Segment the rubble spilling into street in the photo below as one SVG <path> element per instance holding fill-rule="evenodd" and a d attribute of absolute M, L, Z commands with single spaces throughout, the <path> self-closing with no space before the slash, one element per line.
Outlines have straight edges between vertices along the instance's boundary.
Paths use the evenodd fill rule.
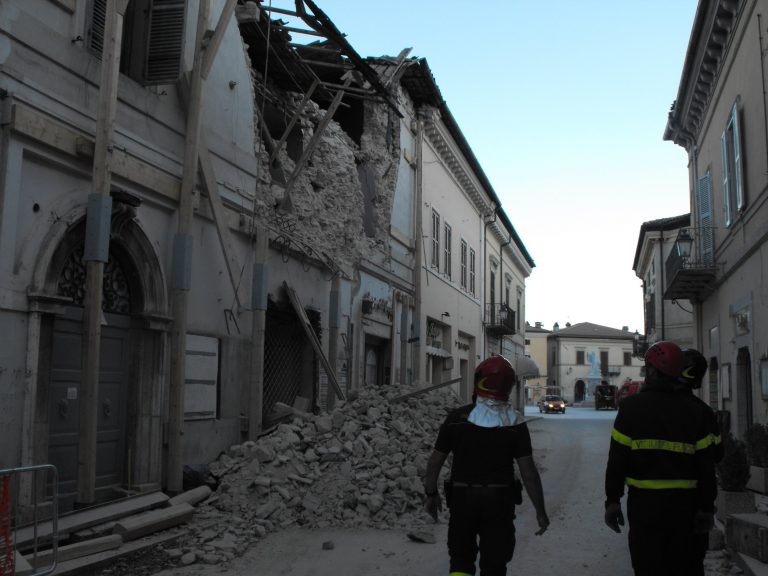
<path fill-rule="evenodd" d="M 338 527 L 370 527 L 384 529 L 417 530 L 430 521 L 423 509 L 423 478 L 427 459 L 439 427 L 450 409 L 459 405 L 459 399 L 448 390 L 439 390 L 394 402 L 389 401 L 413 390 L 399 387 L 368 389 L 329 412 L 316 415 L 294 411 L 294 417 L 258 439 L 234 446 L 209 466 L 210 474 L 219 481 L 216 491 L 199 506 L 184 543 L 183 550 L 195 550 L 186 557 L 178 556 L 182 563 L 196 559 L 214 563 L 238 557 L 254 541 L 272 531 L 292 526 L 311 528 Z"/>

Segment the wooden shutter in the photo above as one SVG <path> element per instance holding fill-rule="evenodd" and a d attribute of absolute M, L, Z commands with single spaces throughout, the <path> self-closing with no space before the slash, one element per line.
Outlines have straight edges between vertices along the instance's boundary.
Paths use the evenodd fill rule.
<path fill-rule="evenodd" d="M 174 82 L 178 79 L 180 72 L 184 33 L 185 7 L 186 2 L 182 0 L 151 0 L 150 5 L 148 25 L 149 29 L 145 58 L 145 82 L 150 83 L 165 83 Z"/>
<path fill-rule="evenodd" d="M 734 102 L 731 113 L 733 144 L 733 161 L 735 174 L 733 176 L 733 185 L 735 189 L 735 207 L 738 212 L 744 208 L 745 200 L 742 163 L 742 159 L 740 135 L 739 110 L 737 104 Z"/>
<path fill-rule="evenodd" d="M 711 174 L 708 170 L 706 174 L 698 179 L 696 190 L 696 209 L 697 213 L 696 220 L 699 227 L 698 235 L 699 243 L 698 247 L 702 263 L 712 264 L 714 259 L 714 236 L 712 212 L 712 195 Z"/>
<path fill-rule="evenodd" d="M 99 58 L 101 58 L 103 47 L 106 19 L 106 10 L 107 0 L 91 0 L 88 13 L 88 22 L 86 32 L 86 43 L 88 50 L 92 52 Z"/>
<path fill-rule="evenodd" d="M 731 209 L 732 210 L 730 194 L 730 173 L 727 128 L 721 136 L 722 173 L 723 183 L 724 211 L 724 221 L 726 226 L 730 226 L 732 219 Z"/>

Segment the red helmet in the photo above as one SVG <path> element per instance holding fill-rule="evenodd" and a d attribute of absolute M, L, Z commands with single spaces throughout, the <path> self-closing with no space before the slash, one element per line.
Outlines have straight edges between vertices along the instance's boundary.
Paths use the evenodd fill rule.
<path fill-rule="evenodd" d="M 508 360 L 502 356 L 497 356 L 490 357 L 478 364 L 475 370 L 474 387 L 474 393 L 479 396 L 496 400 L 507 401 L 509 398 L 510 392 L 516 381 L 516 375 L 512 366 Z"/>
<path fill-rule="evenodd" d="M 678 345 L 669 341 L 659 341 L 652 345 L 647 351 L 645 355 L 645 363 L 654 367 L 661 373 L 668 376 L 677 377 L 682 373 L 684 359 L 682 351 Z"/>
<path fill-rule="evenodd" d="M 696 389 L 701 387 L 703 378 L 707 370 L 708 366 L 706 358 L 697 349 L 683 349 L 684 362 L 682 371 L 680 375 L 679 381 L 690 386 L 691 388 Z"/>

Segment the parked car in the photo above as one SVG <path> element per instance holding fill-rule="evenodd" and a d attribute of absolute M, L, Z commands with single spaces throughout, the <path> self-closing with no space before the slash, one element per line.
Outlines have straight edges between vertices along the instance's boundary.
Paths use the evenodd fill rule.
<path fill-rule="evenodd" d="M 560 396 L 554 395 L 546 395 L 539 403 L 539 411 L 545 413 L 556 412 L 565 413 L 566 409 L 566 403 Z"/>
<path fill-rule="evenodd" d="M 598 410 L 605 408 L 613 410 L 617 408 L 617 387 L 606 383 L 595 386 L 595 409 Z"/>
<path fill-rule="evenodd" d="M 616 401 L 617 407 L 623 399 L 636 393 L 640 391 L 645 381 L 631 381 L 627 380 L 619 388 L 616 398 Z"/>

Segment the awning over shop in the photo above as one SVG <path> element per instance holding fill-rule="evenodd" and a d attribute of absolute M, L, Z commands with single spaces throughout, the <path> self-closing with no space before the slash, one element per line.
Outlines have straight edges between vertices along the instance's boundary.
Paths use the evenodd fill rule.
<path fill-rule="evenodd" d="M 517 356 L 515 362 L 515 370 L 518 378 L 536 378 L 540 377 L 540 370 L 534 360 L 526 356 Z"/>
<path fill-rule="evenodd" d="M 425 353 L 431 355 L 444 358 L 448 358 L 451 357 L 451 353 L 444 349 L 431 346 L 425 346 L 424 349 Z"/>

